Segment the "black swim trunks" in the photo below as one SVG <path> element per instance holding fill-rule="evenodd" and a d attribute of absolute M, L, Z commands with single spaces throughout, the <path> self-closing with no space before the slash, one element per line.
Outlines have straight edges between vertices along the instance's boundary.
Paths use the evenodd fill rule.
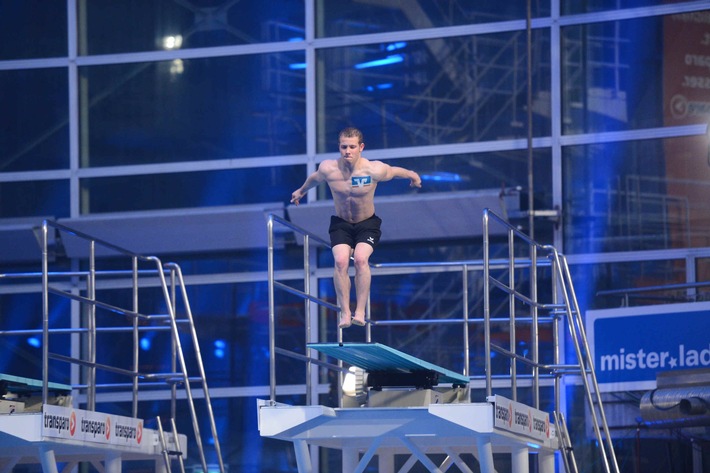
<path fill-rule="evenodd" d="M 358 223 L 352 224 L 336 216 L 331 216 L 331 221 L 329 231 L 331 243 L 331 247 L 340 244 L 346 244 L 353 248 L 360 242 L 369 244 L 374 248 L 380 240 L 381 232 L 380 228 L 382 220 L 375 215 Z"/>

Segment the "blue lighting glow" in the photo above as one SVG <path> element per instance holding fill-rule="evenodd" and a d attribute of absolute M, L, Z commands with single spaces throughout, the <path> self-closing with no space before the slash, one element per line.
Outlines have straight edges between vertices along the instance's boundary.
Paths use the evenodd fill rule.
<path fill-rule="evenodd" d="M 144 337 L 140 339 L 140 348 L 145 351 L 149 350 L 151 347 L 151 340 L 148 338 Z"/>
<path fill-rule="evenodd" d="M 532 448 L 539 449 L 540 447 L 541 446 L 533 443 L 528 442 L 527 445 Z"/>
<path fill-rule="evenodd" d="M 221 359 L 225 357 L 225 349 L 227 345 L 225 341 L 221 339 L 218 339 L 213 342 L 214 348 L 214 355 L 216 358 Z"/>
<path fill-rule="evenodd" d="M 401 41 L 403 42 L 397 42 L 390 44 L 386 46 L 386 50 L 389 52 L 396 50 L 401 49 L 407 46 L 407 42 Z"/>
<path fill-rule="evenodd" d="M 405 57 L 399 54 L 395 54 L 386 57 L 386 58 L 369 61 L 361 63 L 354 65 L 355 69 L 362 69 L 383 66 L 403 62 Z"/>
<path fill-rule="evenodd" d="M 377 90 L 384 90 L 389 89 L 393 87 L 393 83 L 381 83 L 383 84 L 378 84 L 374 86 L 367 86 L 365 89 L 370 92 Z"/>
<path fill-rule="evenodd" d="M 31 337 L 27 339 L 27 343 L 31 346 L 37 348 L 38 348 L 41 346 L 41 342 L 39 338 L 35 337 Z"/>
<path fill-rule="evenodd" d="M 460 182 L 464 180 L 460 175 L 456 173 L 442 172 L 434 172 L 432 173 L 421 174 L 421 179 L 425 181 L 444 182 Z"/>
<path fill-rule="evenodd" d="M 294 63 L 289 65 L 289 69 L 292 70 L 302 70 L 306 69 L 306 63 Z"/>

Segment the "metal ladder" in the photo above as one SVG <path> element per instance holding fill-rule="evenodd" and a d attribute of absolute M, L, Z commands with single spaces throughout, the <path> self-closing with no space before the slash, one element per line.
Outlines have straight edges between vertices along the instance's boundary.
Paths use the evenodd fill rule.
<path fill-rule="evenodd" d="M 541 370 L 549 372 L 554 378 L 555 400 L 555 424 L 561 434 L 560 445 L 567 470 L 577 472 L 572 446 L 564 417 L 558 410 L 560 405 L 560 377 L 569 374 L 579 375 L 583 384 L 586 401 L 590 412 L 601 459 L 606 473 L 616 473 L 620 472 L 603 406 L 592 358 L 570 272 L 566 258 L 553 246 L 539 244 L 498 215 L 485 208 L 483 216 L 484 250 L 484 331 L 486 350 L 486 376 L 487 396 L 492 395 L 492 372 L 491 353 L 496 352 L 511 360 L 509 369 L 513 401 L 517 396 L 517 373 L 518 363 L 531 367 L 533 407 L 539 408 L 539 383 Z M 522 356 L 515 352 L 516 336 L 516 303 L 526 305 L 530 311 L 528 320 L 533 326 L 532 332 L 537 334 L 539 325 L 543 320 L 538 311 L 549 311 L 550 316 L 545 320 L 553 325 L 554 348 L 552 364 L 544 364 L 539 361 L 537 336 L 532 337 L 531 357 Z M 503 291 L 509 310 L 510 350 L 491 343 L 491 298 L 493 289 Z M 561 365 L 559 350 L 560 320 L 566 325 L 575 350 L 577 365 Z M 506 257 L 494 261 L 490 257 L 491 246 L 490 227 L 492 223 L 506 232 L 508 253 Z M 552 300 L 548 302 L 539 301 L 539 296 L 542 292 L 538 286 L 540 269 L 551 271 L 549 292 Z M 517 272 L 528 270 L 529 287 L 524 294 L 516 277 Z"/>
<path fill-rule="evenodd" d="M 172 427 L 172 439 L 175 447 L 172 451 L 169 447 L 160 417 L 157 417 L 156 420 L 159 432 L 159 437 L 161 445 L 163 458 L 167 472 L 171 473 L 171 457 L 177 457 L 179 464 L 181 473 L 185 473 L 183 454 L 179 441 L 177 430 L 174 418 L 170 419 Z"/>
<path fill-rule="evenodd" d="M 42 248 L 42 293 L 43 319 L 42 338 L 43 404 L 47 404 L 49 396 L 49 360 L 57 360 L 83 367 L 86 371 L 86 404 L 88 410 L 96 410 L 96 370 L 104 370 L 131 378 L 131 382 L 113 386 L 132 390 L 132 417 L 137 418 L 139 381 L 171 384 L 171 417 L 173 425 L 173 434 L 177 440 L 177 433 L 174 422 L 176 416 L 177 384 L 183 385 L 203 471 L 208 471 L 191 385 L 194 381 L 201 384 L 212 435 L 221 473 L 225 472 L 208 386 L 194 322 L 181 269 L 176 263 L 163 264 L 156 256 L 143 256 L 55 222 L 45 220 L 41 228 L 40 240 Z M 103 329 L 96 326 L 96 308 L 127 317 L 132 320 L 132 327 L 109 327 L 110 332 L 129 332 L 133 334 L 133 352 L 132 369 L 108 366 L 96 362 L 96 335 Z M 161 331 L 170 330 L 172 347 L 171 370 L 166 373 L 148 373 L 139 371 L 139 331 Z M 50 255 L 50 241 L 58 241 L 61 234 L 66 243 L 70 240 L 84 243 L 89 270 L 50 272 L 49 267 L 54 255 Z M 50 328 L 50 295 L 69 299 L 80 303 L 87 311 L 87 328 L 57 329 Z M 119 307 L 96 299 L 97 279 L 102 276 L 115 278 L 130 277 L 131 283 L 127 285 L 132 290 L 132 308 Z M 149 315 L 141 314 L 138 309 L 139 278 L 145 276 L 156 277 L 168 314 Z M 50 334 L 68 332 L 86 335 L 87 354 L 83 358 L 50 352 Z M 96 271 L 97 247 L 113 256 L 130 258 L 132 270 L 127 271 Z M 189 377 L 180 335 L 180 327 L 187 328 L 199 373 L 198 377 Z M 85 295 L 81 295 L 76 281 L 86 281 Z M 176 309 L 179 300 L 182 304 L 184 317 L 178 318 Z M 57 232 L 57 238 L 49 238 L 50 228 Z M 139 271 L 139 264 L 146 264 L 151 269 Z M 50 285 L 50 279 L 62 282 Z M 157 322 L 158 326 L 149 326 L 151 322 Z M 162 438 L 164 450 L 168 449 Z"/>

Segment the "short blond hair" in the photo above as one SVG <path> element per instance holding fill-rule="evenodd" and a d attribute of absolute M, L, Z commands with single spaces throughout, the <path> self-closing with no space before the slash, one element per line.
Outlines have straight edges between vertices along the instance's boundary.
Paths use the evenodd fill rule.
<path fill-rule="evenodd" d="M 358 144 L 364 143 L 363 136 L 362 132 L 358 129 L 354 127 L 348 127 L 344 129 L 339 133 L 339 139 L 344 137 L 349 138 L 354 137 L 358 139 Z"/>

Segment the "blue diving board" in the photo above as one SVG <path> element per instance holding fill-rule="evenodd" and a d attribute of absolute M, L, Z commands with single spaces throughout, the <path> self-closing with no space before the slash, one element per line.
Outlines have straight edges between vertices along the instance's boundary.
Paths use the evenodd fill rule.
<path fill-rule="evenodd" d="M 435 372 L 440 383 L 451 383 L 457 385 L 468 385 L 470 381 L 469 377 L 430 363 L 387 346 L 377 343 L 312 343 L 307 346 L 320 352 L 341 360 L 349 364 L 363 369 L 368 372 L 395 372 L 407 374 L 425 371 Z"/>
<path fill-rule="evenodd" d="M 33 393 L 42 392 L 43 382 L 40 380 L 0 373 L 0 392 L 0 397 L 8 393 L 27 395 Z M 70 394 L 72 390 L 72 386 L 53 382 L 48 382 L 48 389 L 50 392 L 57 393 Z"/>

